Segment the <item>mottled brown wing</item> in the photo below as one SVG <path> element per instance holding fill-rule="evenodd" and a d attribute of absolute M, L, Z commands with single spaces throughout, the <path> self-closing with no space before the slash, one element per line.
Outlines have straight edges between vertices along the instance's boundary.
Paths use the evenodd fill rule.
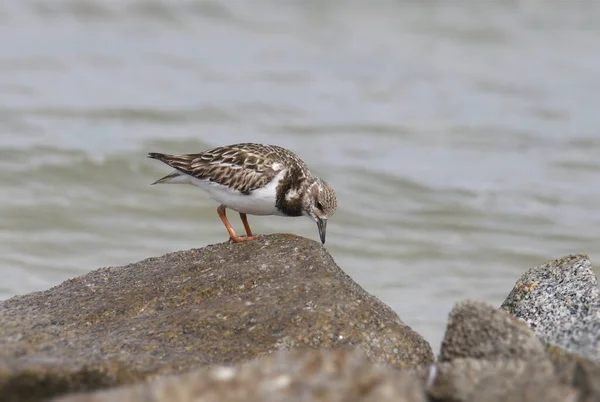
<path fill-rule="evenodd" d="M 242 150 L 248 154 L 275 163 L 281 163 L 286 167 L 297 171 L 298 174 L 302 176 L 306 176 L 310 174 L 308 168 L 302 159 L 299 158 L 296 154 L 289 150 L 278 146 L 272 145 L 252 143 L 242 143 L 229 146 L 226 148 Z"/>
<path fill-rule="evenodd" d="M 209 150 L 202 153 L 181 155 L 150 154 L 151 158 L 158 159 L 179 171 L 199 179 L 209 180 L 232 188 L 246 194 L 269 183 L 285 166 L 273 160 L 267 156 L 243 149 L 243 147 L 227 146 Z"/>

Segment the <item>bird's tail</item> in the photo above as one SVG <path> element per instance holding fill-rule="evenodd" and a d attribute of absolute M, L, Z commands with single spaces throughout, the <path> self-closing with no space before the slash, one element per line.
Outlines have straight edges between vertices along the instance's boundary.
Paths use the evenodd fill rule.
<path fill-rule="evenodd" d="M 179 171 L 173 171 L 173 172 L 150 184 L 153 185 L 163 183 L 180 183 L 183 176 Z M 169 155 L 161 153 L 152 152 L 148 153 L 148 158 L 155 159 L 163 162 L 168 164 L 167 160 Z"/>
<path fill-rule="evenodd" d="M 185 178 L 180 172 L 176 171 L 175 171 L 170 174 L 165 176 L 158 180 L 152 183 L 151 184 L 151 185 L 163 183 L 180 183 L 185 182 L 181 180 Z"/>
<path fill-rule="evenodd" d="M 148 158 L 155 159 L 162 161 L 164 161 L 164 160 L 168 155 L 161 153 L 150 152 L 149 154 L 148 152 Z"/>

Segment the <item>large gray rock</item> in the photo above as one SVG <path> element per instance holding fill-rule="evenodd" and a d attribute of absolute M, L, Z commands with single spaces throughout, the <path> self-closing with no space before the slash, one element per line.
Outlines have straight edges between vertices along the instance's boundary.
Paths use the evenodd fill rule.
<path fill-rule="evenodd" d="M 528 270 L 517 282 L 510 294 L 501 306 L 502 309 L 527 322 L 537 336 L 547 342 L 553 343 L 573 352 L 600 362 L 600 293 L 597 280 L 588 257 L 583 254 L 562 258 Z"/>
<path fill-rule="evenodd" d="M 403 323 L 390 308 L 366 292 L 342 271 L 319 243 L 291 235 L 275 235 L 240 244 L 223 243 L 199 249 L 173 253 L 121 267 L 103 268 L 63 283 L 49 290 L 16 297 L 0 303 L 0 401 L 32 401 L 73 391 L 89 390 L 131 383 L 162 374 L 180 373 L 205 364 L 229 364 L 243 361 L 279 350 L 303 347 L 328 348 L 359 346 L 371 361 L 401 368 L 428 365 L 433 359 L 431 348 L 425 340 Z"/>
<path fill-rule="evenodd" d="M 543 344 L 533 333 L 525 323 L 513 317 L 509 314 L 486 303 L 475 301 L 464 301 L 456 304 L 449 316 L 449 320 L 441 348 L 439 360 L 443 362 L 459 358 L 482 358 L 490 360 L 499 359 L 523 359 L 532 361 L 546 358 Z"/>
<path fill-rule="evenodd" d="M 425 402 L 426 398 L 422 382 L 411 372 L 392 369 L 386 366 L 372 364 L 361 351 L 355 349 L 339 350 L 306 350 L 290 352 L 277 352 L 273 355 L 232 367 L 212 367 L 162 379 L 146 384 L 123 387 L 119 389 L 59 398 L 55 402 L 235 402 L 303 401 L 328 402 L 363 401 L 384 402 L 388 401 L 409 402 Z"/>

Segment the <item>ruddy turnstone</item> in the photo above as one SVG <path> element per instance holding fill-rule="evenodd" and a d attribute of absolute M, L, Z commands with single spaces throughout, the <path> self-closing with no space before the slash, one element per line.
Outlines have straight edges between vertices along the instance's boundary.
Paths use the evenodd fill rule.
<path fill-rule="evenodd" d="M 307 216 L 316 222 L 322 244 L 325 243 L 327 221 L 336 212 L 337 204 L 335 192 L 329 184 L 320 178 L 312 175 L 306 165 L 296 154 L 282 147 L 271 145 L 246 143 L 217 147 L 197 154 L 170 155 L 159 153 L 149 153 L 148 158 L 160 160 L 176 170 L 151 184 L 164 183 L 191 184 L 205 189 L 213 199 L 220 203 L 217 212 L 229 234 L 233 242 L 252 240 L 260 236 L 253 235 L 247 220 L 246 214 L 257 215 L 275 215 L 291 217 Z M 247 236 L 237 236 L 226 216 L 226 207 L 237 211 L 243 223 Z"/>

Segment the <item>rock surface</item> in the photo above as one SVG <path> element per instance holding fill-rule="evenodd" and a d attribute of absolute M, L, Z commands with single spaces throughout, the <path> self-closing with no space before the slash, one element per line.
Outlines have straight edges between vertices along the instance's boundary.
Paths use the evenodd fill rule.
<path fill-rule="evenodd" d="M 441 347 L 439 361 L 444 362 L 459 358 L 484 358 L 489 360 L 498 359 L 524 359 L 530 361 L 541 359 L 546 359 L 544 346 L 525 323 L 513 317 L 509 314 L 486 303 L 473 301 L 458 302 L 450 313 L 445 335 Z"/>
<path fill-rule="evenodd" d="M 16 297 L 0 303 L 0 401 L 30 401 L 74 391 L 95 389 L 136 382 L 160 374 L 179 373 L 206 364 L 227 364 L 239 362 L 276 351 L 303 347 L 328 348 L 359 346 L 371 361 L 401 368 L 430 364 L 434 358 L 429 344 L 402 322 L 391 309 L 367 293 L 342 271 L 319 243 L 291 235 L 272 235 L 251 242 L 236 244 L 225 243 L 144 260 L 127 266 L 103 268 L 63 283 L 49 290 Z"/>
<path fill-rule="evenodd" d="M 528 270 L 517 282 L 510 294 L 501 306 L 502 309 L 527 322 L 537 336 L 543 340 L 561 346 L 567 350 L 600 362 L 600 292 L 597 280 L 588 257 L 583 254 L 561 258 Z"/>
<path fill-rule="evenodd" d="M 583 358 L 579 355 L 570 353 L 553 344 L 546 345 L 546 352 L 554 366 L 554 370 L 560 382 L 566 385 L 571 386 L 579 391 L 580 395 L 579 402 L 596 402 L 600 401 L 600 363 Z"/>
<path fill-rule="evenodd" d="M 428 393 L 436 401 L 492 402 L 503 401 L 578 401 L 578 392 L 567 383 L 560 381 L 541 341 L 536 337 L 527 324 L 503 311 L 483 302 L 465 301 L 456 304 L 451 313 L 440 353 L 440 362 L 437 366 L 437 372 Z"/>
<path fill-rule="evenodd" d="M 554 374 L 553 366 L 547 362 L 533 362 L 517 359 L 508 360 L 502 359 L 490 360 L 467 358 L 459 358 L 451 362 L 441 363 L 437 368 L 437 373 L 434 381 L 428 393 L 434 401 L 477 402 L 535 402 L 539 401 L 550 402 L 576 402 L 578 397 L 577 391 L 559 382 Z"/>
<path fill-rule="evenodd" d="M 426 402 L 423 382 L 409 371 L 395 370 L 386 366 L 372 364 L 362 351 L 356 349 L 338 350 L 299 350 L 292 352 L 281 352 L 233 367 L 212 367 L 158 380 L 148 384 L 129 386 L 118 389 L 87 394 L 74 395 L 58 399 L 54 402 L 188 402 L 202 401 L 206 402 L 319 401 L 327 402 L 362 401 L 384 402 L 388 401 L 411 402 Z"/>

